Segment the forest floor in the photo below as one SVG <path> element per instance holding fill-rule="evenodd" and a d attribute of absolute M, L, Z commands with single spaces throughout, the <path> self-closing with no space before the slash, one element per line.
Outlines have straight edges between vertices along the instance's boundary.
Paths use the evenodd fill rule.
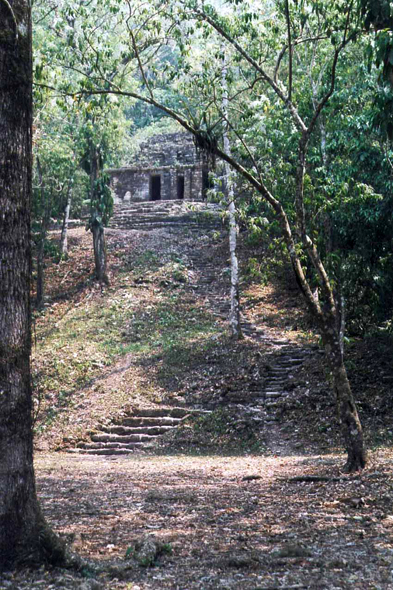
<path fill-rule="evenodd" d="M 36 394 L 36 470 L 38 491 L 43 511 L 51 526 L 85 562 L 80 572 L 45 566 L 38 570 L 24 569 L 0 576 L 0 588 L 22 589 L 39 588 L 158 590 L 363 589 L 393 589 L 393 476 L 391 399 L 391 342 L 383 336 L 353 342 L 348 351 L 348 365 L 370 448 L 368 468 L 348 476 L 341 471 L 345 461 L 334 416 L 334 404 L 319 353 L 312 354 L 295 377 L 291 394 L 279 410 L 279 421 L 263 426 L 239 418 L 240 402 L 261 384 L 274 355 L 268 344 L 247 338 L 235 344 L 228 336 L 226 322 L 213 314 L 207 298 L 195 286 L 195 271 L 187 258 L 187 248 L 196 240 L 195 235 L 175 239 L 161 229 L 151 233 L 108 231 L 110 288 L 101 289 L 92 278 L 91 237 L 81 229 L 70 232 L 70 256 L 60 264 L 48 262 L 46 310 L 35 314 L 33 370 Z M 120 414 L 126 403 L 137 405 L 179 405 L 211 409 L 210 421 L 187 424 L 175 437 L 168 437 L 156 450 L 117 457 L 75 455 L 66 452 L 98 422 Z M 295 345 L 314 350 L 317 341 L 306 313 L 282 261 L 273 262 L 269 281 L 258 263 L 262 252 L 242 247 L 243 311 L 270 336 L 287 338 Z M 225 284 L 227 257 L 224 236 L 212 235 L 210 242 L 197 244 L 217 266 L 217 276 Z"/>

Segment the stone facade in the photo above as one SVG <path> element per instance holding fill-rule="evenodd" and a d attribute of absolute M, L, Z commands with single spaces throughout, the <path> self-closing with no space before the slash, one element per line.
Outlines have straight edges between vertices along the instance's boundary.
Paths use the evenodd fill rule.
<path fill-rule="evenodd" d="M 111 177 L 111 184 L 114 194 L 115 204 L 122 204 L 148 201 L 171 200 L 180 199 L 188 201 L 202 201 L 208 185 L 208 168 L 204 157 L 197 152 L 191 135 L 184 132 L 157 135 L 142 144 L 138 155 L 130 165 L 117 169 L 111 169 L 107 170 Z"/>

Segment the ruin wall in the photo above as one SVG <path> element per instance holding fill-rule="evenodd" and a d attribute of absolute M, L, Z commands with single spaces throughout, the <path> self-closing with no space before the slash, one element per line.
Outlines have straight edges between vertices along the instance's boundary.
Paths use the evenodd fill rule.
<path fill-rule="evenodd" d="M 197 153 L 191 136 L 185 133 L 177 133 L 157 136 L 142 144 L 140 151 L 131 165 L 116 169 L 107 170 L 111 177 L 111 184 L 114 194 L 115 204 L 123 204 L 153 200 L 172 200 L 180 198 L 187 200 L 199 201 L 203 200 L 204 179 L 207 175 L 207 167 L 203 158 Z"/>

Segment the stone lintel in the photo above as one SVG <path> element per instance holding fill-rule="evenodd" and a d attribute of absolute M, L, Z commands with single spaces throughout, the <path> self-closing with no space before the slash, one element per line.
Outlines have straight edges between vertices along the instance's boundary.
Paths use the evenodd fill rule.
<path fill-rule="evenodd" d="M 201 167 L 197 164 L 178 164 L 172 166 L 148 167 L 141 167 L 129 166 L 118 168 L 108 168 L 104 170 L 104 172 L 113 174 L 117 173 L 128 172 L 126 171 L 135 172 L 146 172 L 159 173 L 160 171 L 175 170 L 187 170 Z"/>

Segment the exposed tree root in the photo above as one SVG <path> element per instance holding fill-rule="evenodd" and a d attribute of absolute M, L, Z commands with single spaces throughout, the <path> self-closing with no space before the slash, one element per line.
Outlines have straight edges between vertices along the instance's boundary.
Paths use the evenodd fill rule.
<path fill-rule="evenodd" d="M 318 476 L 305 475 L 303 476 L 298 476 L 291 478 L 282 478 L 282 481 L 289 482 L 287 483 L 309 482 L 339 482 L 343 480 L 343 478 L 342 477 L 338 477 Z"/>

